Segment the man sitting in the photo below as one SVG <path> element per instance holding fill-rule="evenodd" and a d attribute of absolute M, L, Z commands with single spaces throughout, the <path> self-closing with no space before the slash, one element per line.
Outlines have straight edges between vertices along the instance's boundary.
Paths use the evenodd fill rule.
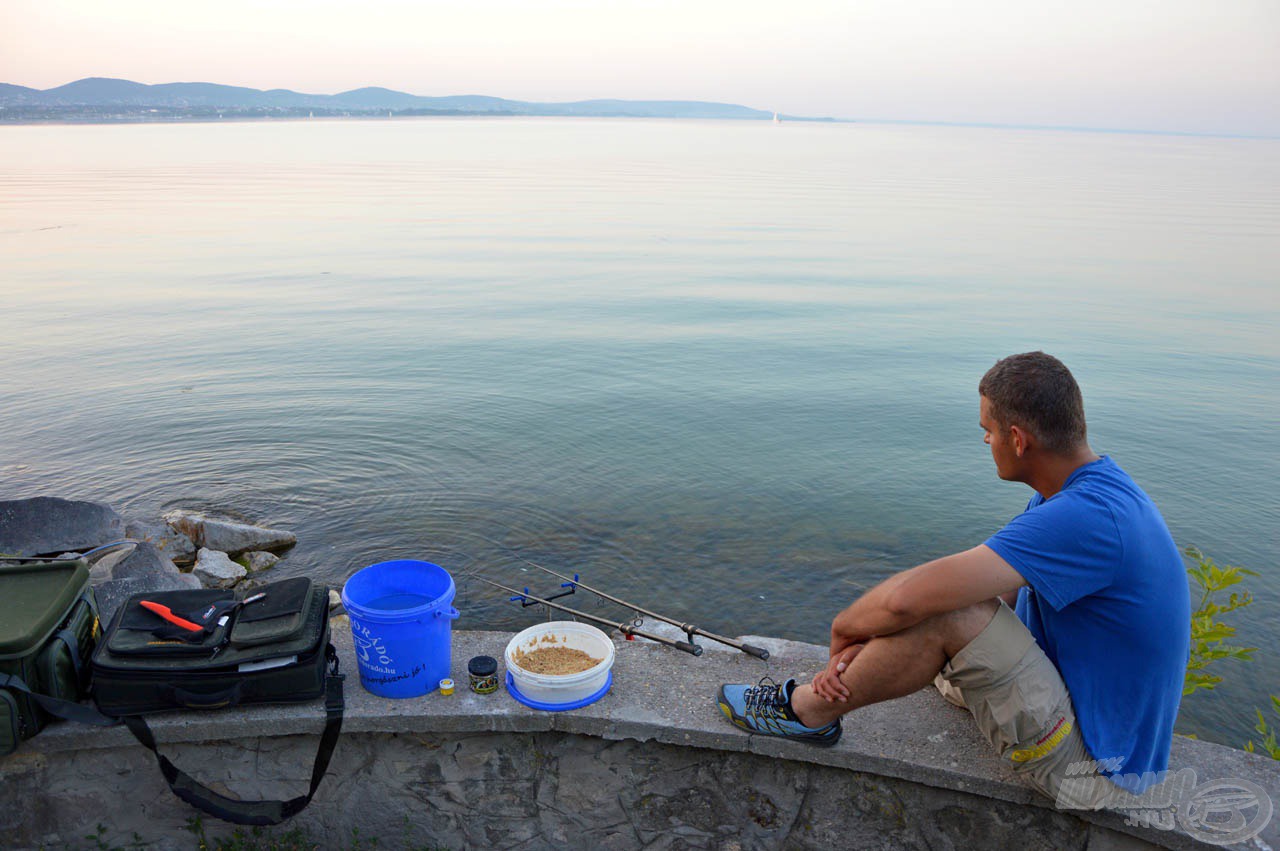
<path fill-rule="evenodd" d="M 1062 362 L 1039 351 L 1000 359 L 979 382 L 980 422 L 1000 479 L 1025 483 L 1035 491 L 1025 511 L 979 546 L 900 572 L 871 589 L 838 615 L 832 623 L 829 663 L 807 684 L 725 684 L 717 703 L 733 723 L 752 732 L 828 746 L 840 739 L 840 716 L 860 707 L 910 694 L 934 681 L 947 698 L 967 708 L 1000 755 L 1042 792 L 1058 801 L 1064 778 L 1084 765 L 1109 778 L 1082 799 L 1076 783 L 1070 806 L 1103 807 L 1116 787 L 1138 794 L 1166 768 L 1189 650 L 1189 593 L 1181 558 L 1162 517 L 1152 501 L 1115 462 L 1088 447 L 1081 390 Z"/>

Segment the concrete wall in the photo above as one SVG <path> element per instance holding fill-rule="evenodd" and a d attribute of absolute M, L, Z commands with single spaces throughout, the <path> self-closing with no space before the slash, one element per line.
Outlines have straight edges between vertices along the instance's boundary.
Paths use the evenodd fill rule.
<path fill-rule="evenodd" d="M 347 673 L 348 714 L 333 764 L 311 807 L 274 833 L 299 828 L 324 847 L 350 847 L 354 836 L 379 838 L 379 847 L 540 848 L 1015 848 L 1024 849 L 1215 848 L 1188 832 L 1170 812 L 1165 828 L 1126 824 L 1126 814 L 1059 811 L 1011 773 L 979 737 L 969 716 L 928 691 L 853 714 L 840 744 L 829 750 L 748 735 L 727 724 L 713 704 L 718 683 L 813 673 L 826 655 L 822 647 L 755 638 L 775 654 L 768 663 L 711 646 L 697 659 L 647 643 L 618 641 L 614 688 L 598 704 L 568 713 L 537 713 L 502 692 L 480 697 L 465 690 L 465 659 L 480 652 L 500 657 L 509 633 L 454 633 L 454 677 L 462 683 L 456 695 L 393 701 L 372 697 L 357 685 L 348 631 L 334 632 Z M 0 762 L 0 801 L 28 803 L 0 808 L 0 837 L 4 848 L 99 847 L 85 838 L 104 825 L 103 841 L 122 846 L 138 837 L 158 848 L 196 847 L 186 825 L 195 812 L 168 792 L 151 756 L 124 731 L 58 725 Z M 221 792 L 243 797 L 290 797 L 304 792 L 324 712 L 318 703 L 155 717 L 152 724 L 163 750 L 180 766 Z M 1280 803 L 1280 764 L 1217 746 L 1182 740 L 1175 747 L 1174 767 L 1196 769 L 1200 782 L 1243 778 Z M 1275 823 L 1240 848 L 1280 848 Z M 233 827 L 204 819 L 209 836 L 229 834 Z"/>

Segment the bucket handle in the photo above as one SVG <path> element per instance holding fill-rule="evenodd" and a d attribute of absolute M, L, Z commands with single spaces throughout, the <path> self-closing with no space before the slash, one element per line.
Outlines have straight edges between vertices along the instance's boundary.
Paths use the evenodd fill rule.
<path fill-rule="evenodd" d="M 451 620 L 458 619 L 460 616 L 460 611 L 451 605 L 447 610 L 438 610 L 435 612 L 435 616 L 445 618 Z"/>

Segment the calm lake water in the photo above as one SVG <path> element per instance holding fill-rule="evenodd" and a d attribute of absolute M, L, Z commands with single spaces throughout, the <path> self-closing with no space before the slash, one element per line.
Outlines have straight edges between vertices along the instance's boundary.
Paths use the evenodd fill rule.
<path fill-rule="evenodd" d="M 120 126 L 29 126 L 0 128 L 0 407 L 0 497 L 52 495 L 108 501 L 127 516 L 153 516 L 172 506 L 210 507 L 295 530 L 301 541 L 276 573 L 308 573 L 335 584 L 372 561 L 411 556 L 443 564 L 459 582 L 460 628 L 520 628 L 535 620 L 473 577 L 554 590 L 521 556 L 728 635 L 754 632 L 824 643 L 830 617 L 864 588 L 896 570 L 978 543 L 1024 506 L 1029 490 L 998 480 L 977 424 L 977 379 L 999 356 L 1040 347 L 1065 359 L 1083 386 L 1094 448 L 1114 456 L 1160 504 L 1177 541 L 1254 570 L 1255 605 L 1238 617 L 1242 641 L 1262 648 L 1252 665 L 1224 663 L 1227 685 L 1184 702 L 1182 729 L 1238 745 L 1251 735 L 1252 709 L 1280 690 L 1280 510 L 1280 141 L 903 126 L 550 119 L 426 119 Z"/>

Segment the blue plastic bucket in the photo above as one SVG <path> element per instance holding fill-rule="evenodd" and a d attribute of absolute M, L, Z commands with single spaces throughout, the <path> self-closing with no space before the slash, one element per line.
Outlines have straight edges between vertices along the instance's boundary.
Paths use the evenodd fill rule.
<path fill-rule="evenodd" d="M 437 565 L 423 561 L 398 560 L 374 564 L 358 571 L 347 580 L 341 592 L 342 601 L 350 619 L 361 686 L 375 695 L 391 698 L 406 698 L 424 695 L 436 689 L 440 680 L 450 676 L 451 660 L 451 623 L 460 613 L 451 605 L 455 595 L 455 584 L 449 573 Z"/>

